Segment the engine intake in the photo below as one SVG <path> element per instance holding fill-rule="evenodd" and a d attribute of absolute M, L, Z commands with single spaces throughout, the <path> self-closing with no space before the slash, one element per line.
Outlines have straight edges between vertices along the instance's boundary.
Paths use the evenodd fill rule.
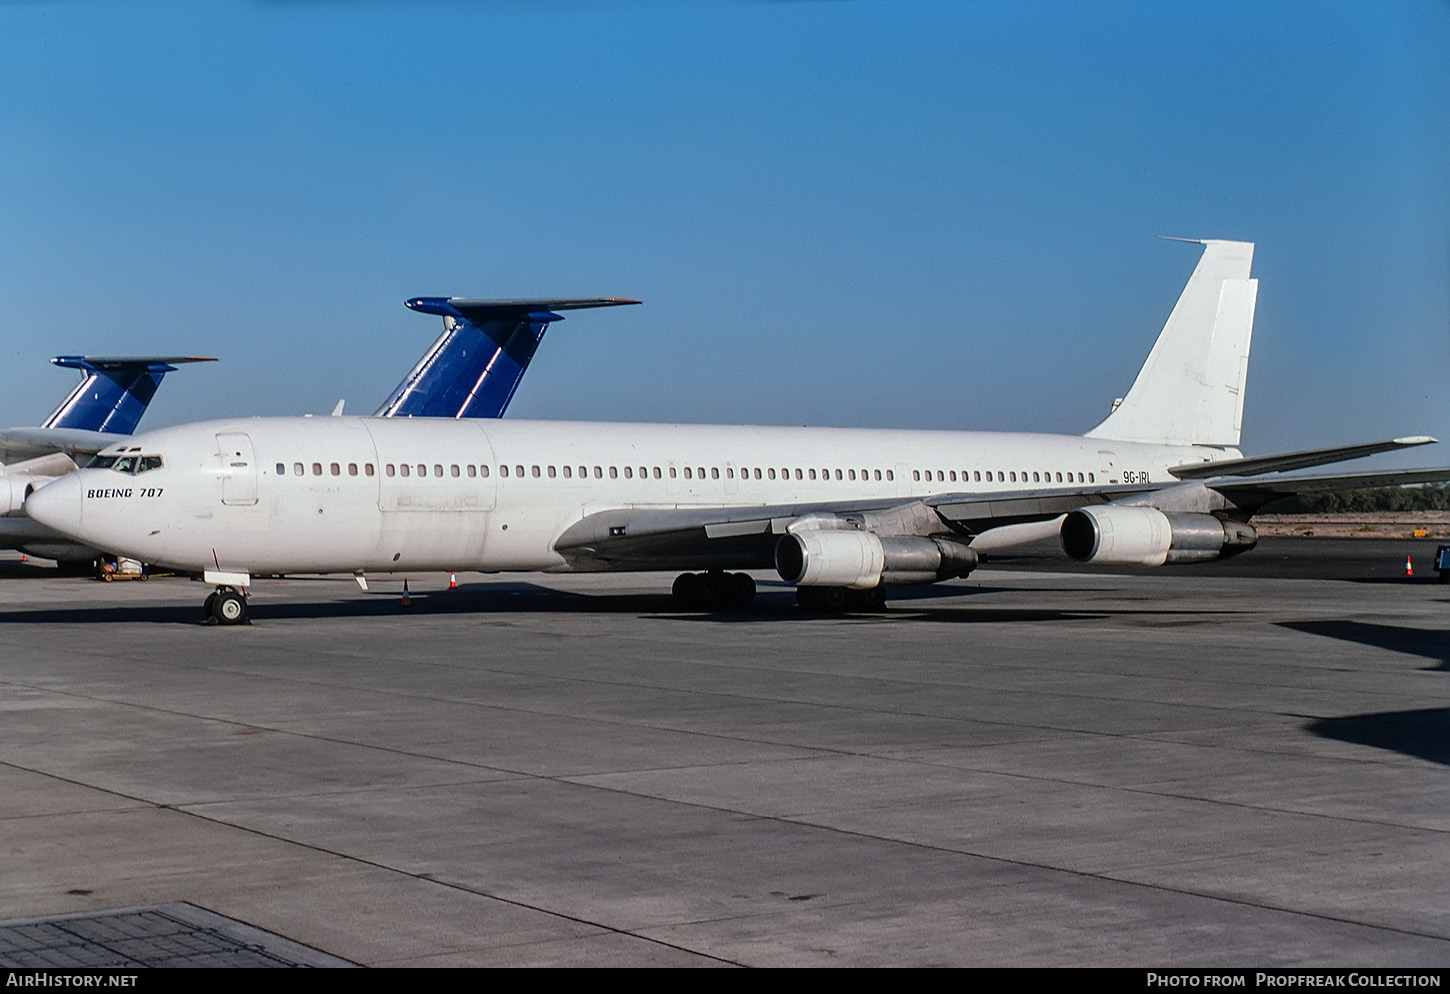
<path fill-rule="evenodd" d="M 1226 558 L 1252 549 L 1257 544 L 1257 532 L 1248 524 L 1199 513 L 1166 513 L 1155 508 L 1134 506 L 1083 507 L 1066 515 L 1060 533 L 1063 549 L 1070 558 L 1082 562 L 1155 566 L 1171 563 L 1203 562 Z"/>
<path fill-rule="evenodd" d="M 782 536 L 776 546 L 775 561 L 778 573 L 788 582 L 801 586 L 834 586 L 870 590 L 880 584 L 891 585 L 923 584 L 966 575 L 976 567 L 979 558 L 974 550 L 948 536 L 879 536 L 869 531 L 849 530 L 805 529 Z"/>
<path fill-rule="evenodd" d="M 21 474 L 15 475 L 0 475 L 0 516 L 20 514 L 26 497 L 30 492 L 52 481 L 52 477 L 39 477 Z"/>

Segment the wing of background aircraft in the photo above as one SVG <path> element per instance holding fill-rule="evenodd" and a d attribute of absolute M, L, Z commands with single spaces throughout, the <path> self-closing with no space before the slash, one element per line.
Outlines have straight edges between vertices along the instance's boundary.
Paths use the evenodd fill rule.
<path fill-rule="evenodd" d="M 497 418 L 503 415 L 550 323 L 564 319 L 556 311 L 635 304 L 640 301 L 619 298 L 482 300 L 460 298 L 420 297 L 407 300 L 405 305 L 414 310 L 444 317 L 443 333 L 377 411 L 376 416 L 399 417 Z"/>

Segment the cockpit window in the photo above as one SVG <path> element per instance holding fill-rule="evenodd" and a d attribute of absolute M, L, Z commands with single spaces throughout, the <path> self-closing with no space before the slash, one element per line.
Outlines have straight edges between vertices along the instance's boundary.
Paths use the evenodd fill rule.
<path fill-rule="evenodd" d="M 97 455 L 87 464 L 85 468 L 108 469 L 120 473 L 131 474 L 142 473 L 163 467 L 162 457 L 158 455 L 138 455 L 122 454 L 120 455 Z"/>

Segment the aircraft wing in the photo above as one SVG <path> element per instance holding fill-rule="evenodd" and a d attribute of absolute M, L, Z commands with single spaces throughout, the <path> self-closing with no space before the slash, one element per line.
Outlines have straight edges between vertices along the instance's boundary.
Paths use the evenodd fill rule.
<path fill-rule="evenodd" d="M 1276 474 L 1141 485 L 1103 485 L 1052 491 L 1030 490 L 990 493 L 956 493 L 862 501 L 826 502 L 734 507 L 618 508 L 590 512 L 560 535 L 554 549 L 576 569 L 651 569 L 767 568 L 772 566 L 776 542 L 793 526 L 865 529 L 882 536 L 954 534 L 966 542 L 988 532 L 1002 536 L 989 547 L 998 548 L 1042 538 L 1041 529 L 1010 528 L 1049 522 L 1080 508 L 1117 502 L 1161 507 L 1170 511 L 1237 511 L 1247 518 L 1269 501 L 1295 494 L 1450 481 L 1449 467 L 1316 477 Z"/>
<path fill-rule="evenodd" d="M 1330 476 L 1269 475 L 1240 480 L 1214 480 L 1205 484 L 1208 488 L 1222 494 L 1236 506 L 1255 509 L 1272 500 L 1304 493 L 1329 492 L 1441 482 L 1450 481 L 1450 467 L 1441 467 Z"/>
<path fill-rule="evenodd" d="M 15 459 L 27 459 L 51 453 L 61 452 L 74 456 L 91 456 L 126 437 L 118 433 L 64 428 L 22 427 L 0 430 L 0 459 L 7 461 Z"/>
<path fill-rule="evenodd" d="M 1201 479 L 1222 476 L 1245 476 L 1282 472 L 1356 459 L 1382 452 L 1434 443 L 1439 440 L 1429 436 L 1412 436 L 1385 441 L 1274 455 L 1187 464 L 1171 467 L 1167 471 L 1180 479 Z"/>
<path fill-rule="evenodd" d="M 925 534 L 958 533 L 965 540 L 993 527 L 1052 519 L 1083 506 L 1146 493 L 1153 487 L 1113 485 L 1045 493 L 1038 491 L 883 498 L 878 500 L 804 503 L 732 507 L 618 508 L 591 512 L 560 534 L 554 548 L 577 569 L 767 568 L 772 565 L 775 543 L 792 524 L 814 515 L 829 527 L 860 527 L 886 534 Z"/>

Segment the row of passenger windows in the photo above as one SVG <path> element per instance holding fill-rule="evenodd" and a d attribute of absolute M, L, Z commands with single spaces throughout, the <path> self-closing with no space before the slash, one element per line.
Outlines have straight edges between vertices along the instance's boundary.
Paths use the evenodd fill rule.
<path fill-rule="evenodd" d="M 1015 471 L 972 471 L 960 470 L 960 482 L 990 482 L 994 479 L 999 482 L 1029 482 L 1029 472 L 1024 470 L 1019 473 Z M 1095 474 L 1091 473 L 1072 472 L 1032 471 L 1030 475 L 1030 482 L 1095 482 Z M 957 470 L 913 470 L 913 480 L 956 482 L 959 478 Z"/>
<path fill-rule="evenodd" d="M 895 481 L 892 469 L 831 469 L 754 467 L 738 469 L 738 479 Z M 490 465 L 450 465 L 420 464 L 384 464 L 384 476 L 490 477 Z M 913 480 L 947 482 L 992 482 L 1014 482 L 1019 482 L 1019 471 L 912 470 Z M 670 478 L 699 479 L 722 479 L 720 467 L 644 467 L 624 466 L 621 470 L 624 479 Z M 589 466 L 531 466 L 502 464 L 497 468 L 500 477 L 589 478 L 591 474 Z M 1094 482 L 1094 473 L 1031 471 L 1031 482 Z M 343 476 L 343 464 L 329 463 L 312 462 L 310 466 L 310 476 Z M 374 464 L 347 463 L 346 476 L 357 477 L 360 471 L 367 477 L 375 476 Z M 592 477 L 616 479 L 622 474 L 619 466 L 592 467 Z M 309 464 L 294 462 L 291 475 L 308 476 Z M 737 469 L 727 466 L 722 473 L 726 479 L 737 479 Z M 275 466 L 277 476 L 289 475 L 287 464 L 279 462 Z M 1029 482 L 1029 472 L 1025 470 L 1020 472 L 1020 482 Z"/>
<path fill-rule="evenodd" d="M 302 476 L 307 475 L 307 464 L 296 462 L 292 464 L 293 475 Z M 328 464 L 328 474 L 335 477 L 343 475 L 342 465 L 336 462 Z M 311 475 L 316 476 L 324 476 L 324 464 L 317 462 L 310 463 Z M 359 463 L 348 463 L 346 469 L 347 476 L 359 476 Z M 370 463 L 364 463 L 362 467 L 363 475 L 370 477 L 375 476 L 375 466 Z M 279 461 L 275 466 L 276 475 L 281 476 L 287 475 L 287 465 Z"/>
<path fill-rule="evenodd" d="M 516 477 L 581 479 L 594 478 L 659 479 L 726 479 L 791 479 L 830 480 L 881 480 L 894 481 L 894 472 L 890 470 L 849 469 L 845 470 L 786 468 L 739 468 L 700 467 L 594 466 L 591 471 L 589 466 L 531 466 L 502 464 L 497 468 L 498 476 L 505 478 Z M 386 476 L 429 476 L 429 464 L 386 464 L 383 471 Z M 446 471 L 449 476 L 490 477 L 491 469 L 489 465 L 466 466 L 450 465 Z M 433 476 L 445 476 L 445 468 L 440 464 L 433 464 L 430 471 Z"/>

